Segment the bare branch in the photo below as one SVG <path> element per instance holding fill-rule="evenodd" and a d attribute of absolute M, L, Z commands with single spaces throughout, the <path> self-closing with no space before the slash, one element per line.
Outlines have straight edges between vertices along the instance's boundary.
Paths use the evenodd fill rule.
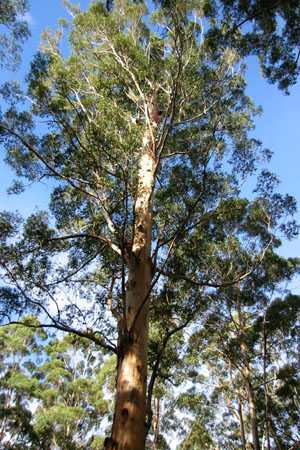
<path fill-rule="evenodd" d="M 58 241 L 74 239 L 81 238 L 89 238 L 97 240 L 107 245 L 119 255 L 121 256 L 122 254 L 121 249 L 108 238 L 105 237 L 100 235 L 89 233 L 75 233 L 70 235 L 60 236 L 46 239 L 48 240 L 46 241 Z"/>
<path fill-rule="evenodd" d="M 10 321 L 9 323 L 0 325 L 1 327 L 5 327 L 11 325 L 18 325 L 36 329 L 47 328 L 54 328 L 64 332 L 70 333 L 90 340 L 101 347 L 116 354 L 117 354 L 117 350 L 115 346 L 107 344 L 101 339 L 97 338 L 96 335 L 100 332 L 93 332 L 95 333 L 80 331 L 82 330 L 77 330 L 65 324 L 58 323 L 48 324 L 41 324 L 37 325 L 31 324 L 27 322 L 17 321 Z"/>

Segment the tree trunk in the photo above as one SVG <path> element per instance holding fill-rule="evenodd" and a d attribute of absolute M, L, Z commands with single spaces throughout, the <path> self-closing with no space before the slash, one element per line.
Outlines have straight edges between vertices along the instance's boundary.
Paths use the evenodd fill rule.
<path fill-rule="evenodd" d="M 249 377 L 247 375 L 246 381 L 247 397 L 248 395 L 249 410 L 251 425 L 252 442 L 253 444 L 254 450 L 260 450 L 260 445 L 258 431 L 257 417 L 257 413 L 255 399 L 253 388 Z"/>
<path fill-rule="evenodd" d="M 241 438 L 242 450 L 246 450 L 246 444 L 245 431 L 243 415 L 242 403 L 240 398 L 239 397 L 238 404 L 238 411 L 240 426 L 240 432 Z"/>
<path fill-rule="evenodd" d="M 245 386 L 247 394 L 248 401 L 251 426 L 252 442 L 254 450 L 260 450 L 260 446 L 258 430 L 257 415 L 255 396 L 251 380 L 251 367 L 249 357 L 249 350 L 247 345 L 244 339 L 245 327 L 244 318 L 242 314 L 239 296 L 237 299 L 237 306 L 238 318 L 240 329 L 240 348 L 243 359 L 243 375 L 245 382 Z"/>
<path fill-rule="evenodd" d="M 151 202 L 155 173 L 155 151 L 153 141 L 151 144 L 150 132 L 147 132 L 144 137 L 143 147 L 141 151 L 135 209 L 135 224 L 132 248 L 128 263 L 128 278 L 126 288 L 126 312 L 119 327 L 119 342 L 115 408 L 111 438 L 107 439 L 104 446 L 105 450 L 141 450 L 145 449 L 146 429 L 146 408 L 147 374 L 148 324 L 149 298 L 151 289 L 152 277 L 151 248 L 152 222 L 152 209 Z"/>
<path fill-rule="evenodd" d="M 268 400 L 269 400 L 267 384 L 267 346 L 266 323 L 266 317 L 264 314 L 263 329 L 263 347 L 262 351 L 263 355 L 263 374 L 264 386 L 265 414 L 265 434 L 267 446 L 267 450 L 271 450 L 270 436 L 269 423 L 269 404 Z"/>
<path fill-rule="evenodd" d="M 160 423 L 160 400 L 158 397 L 156 400 L 156 411 L 155 416 L 153 422 L 153 430 L 154 434 L 152 450 L 158 450 L 159 429 Z"/>

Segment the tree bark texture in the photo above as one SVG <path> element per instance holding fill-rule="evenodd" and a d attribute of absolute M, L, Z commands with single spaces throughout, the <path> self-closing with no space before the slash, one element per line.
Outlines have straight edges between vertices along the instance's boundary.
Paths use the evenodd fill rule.
<path fill-rule="evenodd" d="M 249 407 L 249 412 L 251 424 L 252 443 L 253 443 L 254 450 L 260 450 L 260 445 L 258 432 L 257 413 L 255 399 L 253 388 L 250 380 L 248 376 L 246 379 L 246 386 L 248 399 Z"/>
<path fill-rule="evenodd" d="M 251 427 L 252 442 L 254 450 L 260 450 L 260 444 L 258 430 L 257 412 L 255 395 L 251 380 L 251 369 L 249 357 L 249 350 L 245 341 L 243 337 L 244 335 L 244 330 L 245 326 L 244 321 L 242 314 L 239 298 L 237 298 L 237 307 L 238 317 L 240 329 L 240 348 L 243 359 L 243 375 L 245 382 L 245 387 L 247 394 Z"/>
<path fill-rule="evenodd" d="M 147 355 L 148 341 L 148 326 L 149 298 L 151 289 L 152 277 L 151 248 L 152 224 L 152 195 L 155 173 L 155 149 L 148 131 L 144 137 L 139 166 L 138 183 L 135 204 L 135 224 L 132 248 L 128 263 L 128 278 L 126 286 L 126 312 L 119 327 L 119 340 L 115 408 L 111 437 L 107 439 L 104 448 L 108 450 L 141 450 L 145 449 L 146 430 Z"/>
<path fill-rule="evenodd" d="M 265 414 L 265 435 L 267 446 L 267 450 L 271 450 L 270 434 L 269 423 L 269 401 L 267 385 L 267 345 L 266 322 L 266 316 L 264 316 L 263 327 L 263 347 L 262 351 L 263 355 L 263 374 L 264 386 Z"/>
<path fill-rule="evenodd" d="M 239 399 L 238 402 L 238 411 L 240 426 L 240 432 L 241 438 L 242 450 L 246 450 L 246 444 L 245 429 L 244 424 L 243 411 L 241 399 Z"/>

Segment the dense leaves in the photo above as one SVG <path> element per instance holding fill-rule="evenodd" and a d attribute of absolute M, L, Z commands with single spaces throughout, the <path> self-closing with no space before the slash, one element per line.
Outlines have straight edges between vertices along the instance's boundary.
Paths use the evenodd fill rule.
<path fill-rule="evenodd" d="M 1 330 L 1 374 L 0 381 L 1 403 L 0 408 L 1 448 L 6 449 L 18 448 L 45 449 L 56 448 L 77 450 L 85 448 L 99 449 L 101 433 L 99 426 L 103 418 L 109 414 L 110 402 L 104 399 L 105 391 L 110 392 L 114 363 L 111 359 L 103 360 L 103 355 L 92 345 L 71 335 L 55 338 L 44 331 L 35 331 L 34 327 L 40 325 L 35 317 L 27 317 L 27 324 L 32 327 L 10 326 Z"/>
<path fill-rule="evenodd" d="M 28 11 L 28 7 L 27 0 L 2 0 L 0 4 L 0 63 L 1 67 L 5 66 L 14 67 L 18 64 L 20 57 L 21 44 L 28 38 L 30 34 L 27 20 L 26 19 L 26 14 Z"/>

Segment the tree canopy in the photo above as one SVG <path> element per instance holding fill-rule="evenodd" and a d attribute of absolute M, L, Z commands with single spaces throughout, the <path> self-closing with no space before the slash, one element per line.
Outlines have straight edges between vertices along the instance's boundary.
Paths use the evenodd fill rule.
<path fill-rule="evenodd" d="M 28 12 L 28 7 L 27 0 L 7 0 L 5 1 L 1 1 L 0 8 L 0 63 L 1 67 L 5 66 L 14 67 L 18 64 L 20 57 L 21 44 L 28 38 L 30 34 L 28 25 L 25 14 Z"/>

